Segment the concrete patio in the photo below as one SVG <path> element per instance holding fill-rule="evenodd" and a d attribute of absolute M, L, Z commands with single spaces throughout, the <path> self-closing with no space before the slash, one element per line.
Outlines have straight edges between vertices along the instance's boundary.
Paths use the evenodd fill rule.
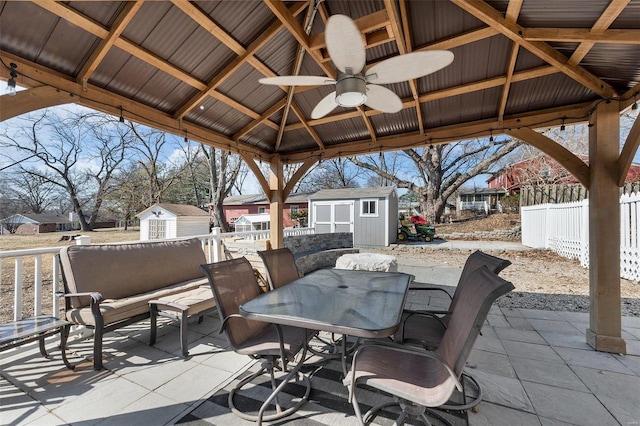
<path fill-rule="evenodd" d="M 149 324 L 145 321 L 106 335 L 104 348 L 106 370 L 95 372 L 87 358 L 91 353 L 91 341 L 73 341 L 69 347 L 70 361 L 77 365 L 75 371 L 67 371 L 53 342 L 48 344 L 52 359 L 41 358 L 36 348 L 19 354 L 3 353 L 0 359 L 0 423 L 5 424 L 71 424 L 75 425 L 172 424 L 223 386 L 252 363 L 250 359 L 227 350 L 225 340 L 218 335 L 219 319 L 210 315 L 200 324 L 194 322 L 189 325 L 190 358 L 181 358 L 177 323 L 162 322 L 155 347 L 148 347 Z M 624 356 L 593 351 L 584 341 L 589 314 L 521 309 L 502 309 L 494 306 L 470 357 L 467 370 L 483 384 L 484 398 L 477 413 L 469 413 L 469 425 L 640 425 L 640 317 L 624 317 L 622 322 L 629 355 Z M 455 283 L 460 271 L 438 265 L 427 265 L 399 258 L 399 270 L 414 274 L 419 282 L 436 281 L 447 284 Z M 445 300 L 434 297 L 426 301 L 435 306 L 442 305 Z M 423 303 L 414 292 L 410 294 L 409 304 Z M 356 425 L 355 417 L 346 418 Z"/>

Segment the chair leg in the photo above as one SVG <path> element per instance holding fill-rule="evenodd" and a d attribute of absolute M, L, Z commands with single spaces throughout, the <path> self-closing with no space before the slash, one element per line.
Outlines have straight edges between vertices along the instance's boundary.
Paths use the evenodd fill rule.
<path fill-rule="evenodd" d="M 482 401 L 483 395 L 482 387 L 476 379 L 463 371 L 460 382 L 461 382 L 463 386 L 462 395 L 463 393 L 463 404 L 458 404 L 452 403 L 443 405 L 437 408 L 444 410 L 463 411 L 471 409 L 475 407 Z M 471 401 L 467 402 L 468 395 L 466 394 L 467 386 L 468 381 L 476 390 L 476 394 Z"/>
<path fill-rule="evenodd" d="M 273 391 L 269 397 L 262 405 L 257 415 L 248 414 L 239 410 L 234 403 L 234 396 L 240 392 L 243 387 L 257 378 L 266 372 L 270 370 L 270 376 L 274 371 L 273 364 L 267 368 L 263 365 L 258 371 L 247 377 L 234 386 L 229 393 L 228 400 L 228 405 L 230 409 L 234 414 L 243 419 L 255 422 L 260 425 L 262 421 L 272 421 L 284 418 L 292 414 L 296 411 L 308 400 L 311 389 L 311 384 L 309 378 L 298 370 L 302 367 L 302 362 L 295 365 L 283 379 L 281 383 L 274 387 L 277 383 L 273 377 L 272 382 Z M 294 378 L 300 378 L 305 387 L 305 393 L 296 404 L 288 408 L 283 409 L 277 400 L 278 395 L 287 384 Z M 264 414 L 274 400 L 276 400 L 276 412 L 272 414 Z"/>
<path fill-rule="evenodd" d="M 156 343 L 157 331 L 157 319 L 158 311 L 156 303 L 150 303 L 150 334 L 149 345 L 152 346 Z"/>
<path fill-rule="evenodd" d="M 75 369 L 75 366 L 70 364 L 67 358 L 66 353 L 66 349 L 67 341 L 71 325 L 67 325 L 62 328 L 60 333 L 61 337 L 61 342 L 60 346 L 61 350 L 61 354 L 63 361 L 65 365 L 68 369 L 73 370 Z"/>

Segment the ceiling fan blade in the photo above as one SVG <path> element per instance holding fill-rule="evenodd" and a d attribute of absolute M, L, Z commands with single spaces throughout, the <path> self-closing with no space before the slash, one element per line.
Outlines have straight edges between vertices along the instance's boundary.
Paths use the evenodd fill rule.
<path fill-rule="evenodd" d="M 394 92 L 384 87 L 373 84 L 369 84 L 367 87 L 367 100 L 365 103 L 368 107 L 387 113 L 394 113 L 399 112 L 402 108 L 402 101 Z"/>
<path fill-rule="evenodd" d="M 343 15 L 333 15 L 328 20 L 325 32 L 325 40 L 328 52 L 336 68 L 345 74 L 347 68 L 351 68 L 354 75 L 360 73 L 364 68 L 366 61 L 366 53 L 361 34 L 353 20 L 347 16 Z"/>
<path fill-rule="evenodd" d="M 369 69 L 366 73 L 367 82 L 377 84 L 387 84 L 400 82 L 419 78 L 442 69 L 452 63 L 454 56 L 452 52 L 445 50 L 435 50 L 431 51 L 415 52 L 390 58 L 381 62 Z"/>
<path fill-rule="evenodd" d="M 284 86 L 313 86 L 333 84 L 337 82 L 329 77 L 315 76 L 277 76 L 275 77 L 270 77 L 262 78 L 258 81 L 262 84 Z"/>
<path fill-rule="evenodd" d="M 324 97 L 317 105 L 316 105 L 311 114 L 311 119 L 318 119 L 323 117 L 329 113 L 338 106 L 335 101 L 336 93 L 335 91 Z"/>

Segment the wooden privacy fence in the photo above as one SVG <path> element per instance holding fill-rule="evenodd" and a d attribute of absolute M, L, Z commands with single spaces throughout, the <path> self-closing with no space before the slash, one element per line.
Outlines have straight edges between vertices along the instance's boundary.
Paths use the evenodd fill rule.
<path fill-rule="evenodd" d="M 559 204 L 543 204 L 521 208 L 522 244 L 531 247 L 549 249 L 564 257 L 571 259 L 578 259 L 583 267 L 589 267 L 588 199 L 576 202 Z M 621 259 L 621 277 L 629 280 L 640 281 L 640 191 L 629 194 L 623 194 L 620 199 L 621 207 L 621 245 L 620 249 Z M 612 228 L 611 232 L 618 232 Z"/>

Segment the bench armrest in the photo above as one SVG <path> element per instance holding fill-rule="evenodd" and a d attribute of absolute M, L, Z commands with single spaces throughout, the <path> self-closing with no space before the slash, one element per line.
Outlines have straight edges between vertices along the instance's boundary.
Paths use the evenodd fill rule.
<path fill-rule="evenodd" d="M 70 293 L 56 292 L 57 296 L 66 298 L 75 297 L 91 297 L 91 304 L 97 304 L 101 303 L 104 299 L 100 292 L 90 292 Z"/>

